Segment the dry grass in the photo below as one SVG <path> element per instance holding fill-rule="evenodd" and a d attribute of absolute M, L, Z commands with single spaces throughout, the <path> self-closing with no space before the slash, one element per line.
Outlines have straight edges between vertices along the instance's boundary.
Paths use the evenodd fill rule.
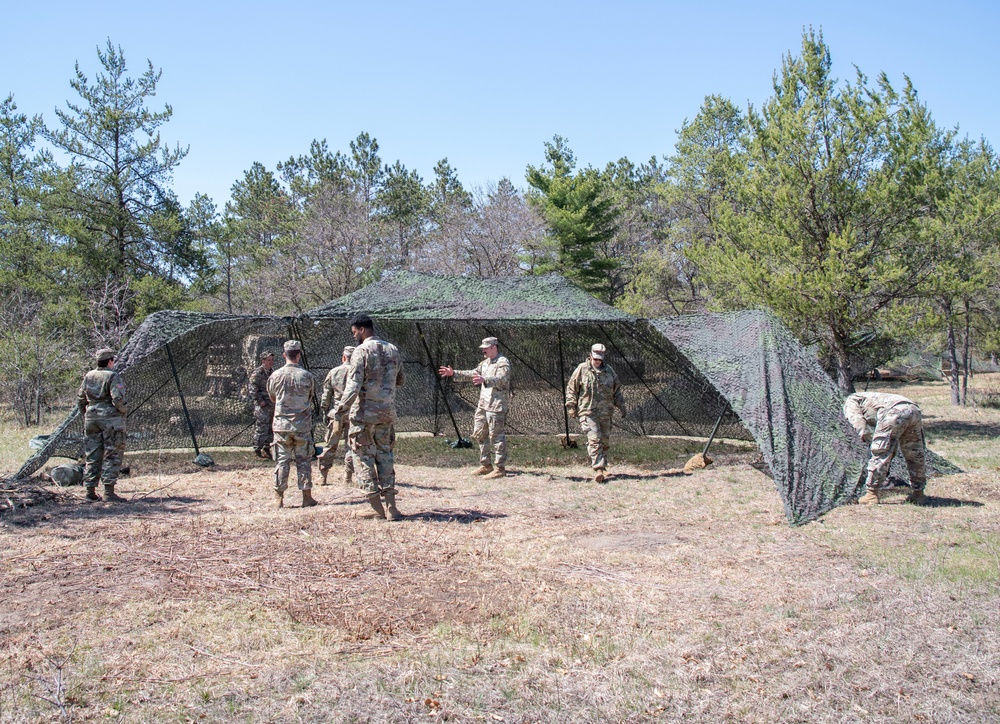
<path fill-rule="evenodd" d="M 511 451 L 515 474 L 500 482 L 469 477 L 474 456 L 406 439 L 399 446 L 402 523 L 355 519 L 362 496 L 339 485 L 316 489 L 320 507 L 273 509 L 269 468 L 245 453 L 215 453 L 217 469 L 202 471 L 181 454 L 132 456 L 134 475 L 120 484 L 132 505 L 81 505 L 82 490 L 60 491 L 61 501 L 5 515 L 0 535 L 0 721 L 428 721 L 583 722 L 676 720 L 725 721 L 995 721 L 1000 715 L 1000 631 L 996 620 L 1000 595 L 1000 410 L 952 410 L 941 384 L 905 387 L 925 408 L 930 444 L 969 472 L 931 481 L 932 506 L 919 508 L 895 502 L 874 508 L 844 507 L 801 529 L 787 527 L 772 482 L 752 468 L 740 446 L 723 449 L 715 465 L 690 477 L 664 477 L 652 463 L 658 454 L 669 468 L 699 445 L 690 441 L 629 442 L 615 437 L 629 460 L 606 486 L 591 483 L 580 451 L 548 450 L 536 441 L 523 441 Z M 442 466 L 457 459 L 468 467 Z"/>

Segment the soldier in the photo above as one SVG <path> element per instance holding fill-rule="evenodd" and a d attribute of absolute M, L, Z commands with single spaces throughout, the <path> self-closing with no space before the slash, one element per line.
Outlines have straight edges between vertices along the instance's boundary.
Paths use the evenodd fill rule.
<path fill-rule="evenodd" d="M 353 352 L 342 398 L 334 409 L 335 416 L 349 412 L 350 425 L 348 435 L 348 444 L 352 452 L 359 485 L 365 491 L 369 503 L 378 517 L 398 522 L 402 517 L 395 504 L 394 444 L 395 440 L 395 390 L 404 383 L 403 365 L 397 348 L 375 335 L 372 319 L 366 315 L 357 315 L 351 322 L 352 333 L 358 345 Z M 380 497 L 385 499 L 384 509 Z"/>
<path fill-rule="evenodd" d="M 249 383 L 250 394 L 254 404 L 255 431 L 253 448 L 256 456 L 266 459 L 271 459 L 271 445 L 273 437 L 272 424 L 274 412 L 274 407 L 268 392 L 268 381 L 273 371 L 274 359 L 273 352 L 265 351 L 260 354 L 261 363 L 252 373 Z"/>
<path fill-rule="evenodd" d="M 86 487 L 86 500 L 91 501 L 101 500 L 96 493 L 97 480 L 101 479 L 104 486 L 104 500 L 110 502 L 126 502 L 114 492 L 116 483 L 121 468 L 126 442 L 125 420 L 127 412 L 125 389 L 121 376 L 114 370 L 115 354 L 113 350 L 105 348 L 96 353 L 97 368 L 86 373 L 78 393 L 78 406 L 84 417 L 86 465 L 83 481 Z"/>
<path fill-rule="evenodd" d="M 925 461 L 925 448 L 921 411 L 914 402 L 902 396 L 888 393 L 862 392 L 849 395 L 843 405 L 844 414 L 864 442 L 870 443 L 871 454 L 867 467 L 866 485 L 867 491 L 858 501 L 864 504 L 878 504 L 880 500 L 879 493 L 886 479 L 898 444 L 907 465 L 912 490 L 906 501 L 919 505 L 925 502 L 924 488 L 926 484 Z"/>
<path fill-rule="evenodd" d="M 473 439 L 479 443 L 481 466 L 473 473 L 489 479 L 506 477 L 507 450 L 505 432 L 505 425 L 510 395 L 510 364 L 506 357 L 499 354 L 497 337 L 484 338 L 480 346 L 484 358 L 475 369 L 467 370 L 455 370 L 449 366 L 440 367 L 438 371 L 441 376 L 468 379 L 481 387 L 479 399 L 474 419 Z M 493 460 L 490 455 L 491 447 Z"/>
<path fill-rule="evenodd" d="M 269 398 L 274 406 L 274 420 L 273 425 L 275 456 L 277 462 L 275 472 L 275 490 L 279 508 L 283 507 L 283 496 L 287 486 L 293 456 L 296 464 L 298 488 L 302 491 L 302 508 L 318 505 L 311 495 L 311 462 L 315 452 L 313 437 L 313 408 L 316 384 L 314 376 L 300 365 L 302 350 L 301 342 L 297 340 L 285 341 L 283 354 L 286 364 L 271 374 L 267 384 Z"/>
<path fill-rule="evenodd" d="M 346 412 L 336 417 L 334 412 L 343 395 L 346 383 L 346 378 L 350 368 L 349 364 L 355 347 L 345 346 L 342 355 L 342 364 L 330 370 L 324 381 L 320 407 L 328 421 L 324 450 L 318 459 L 323 486 L 327 484 L 328 475 L 333 463 L 340 441 L 345 440 L 345 484 L 350 485 L 353 477 L 353 456 L 346 441 L 349 427 L 349 420 Z"/>
<path fill-rule="evenodd" d="M 575 369 L 567 385 L 565 405 L 570 415 L 578 417 L 582 430 L 587 436 L 587 445 L 592 467 L 596 471 L 595 482 L 602 483 L 606 478 L 606 472 L 613 407 L 618 408 L 622 416 L 625 416 L 624 403 L 618 377 L 612 367 L 605 363 L 606 347 L 600 343 L 592 345 L 590 357 Z"/>

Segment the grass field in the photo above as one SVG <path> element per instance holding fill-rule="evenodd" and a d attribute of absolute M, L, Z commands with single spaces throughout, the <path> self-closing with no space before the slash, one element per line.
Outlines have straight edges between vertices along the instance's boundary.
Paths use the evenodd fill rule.
<path fill-rule="evenodd" d="M 270 468 L 244 451 L 217 451 L 212 471 L 194 467 L 189 453 L 131 455 L 133 474 L 118 486 L 131 505 L 82 504 L 81 489 L 57 490 L 55 501 L 3 514 L 0 524 L 0 721 L 490 722 L 745 721 L 998 721 L 1000 711 L 1000 410 L 950 407 L 944 384 L 890 386 L 922 403 L 929 445 L 967 472 L 930 481 L 928 507 L 907 506 L 899 496 L 878 507 L 845 506 L 799 529 L 787 526 L 772 481 L 749 465 L 754 451 L 739 443 L 718 448 L 715 465 L 690 477 L 661 474 L 701 449 L 698 441 L 612 439 L 620 461 L 608 485 L 593 484 L 581 450 L 561 450 L 551 439 L 514 440 L 507 479 L 484 482 L 469 475 L 477 456 L 430 438 L 402 438 L 398 450 L 399 506 L 408 518 L 397 524 L 355 518 L 365 506 L 359 493 L 338 484 L 315 489 L 320 506 L 301 510 L 294 490 L 287 495 L 293 507 L 274 509 Z M 0 471 L 18 467 L 32 431 L 9 429 L 0 445 Z"/>

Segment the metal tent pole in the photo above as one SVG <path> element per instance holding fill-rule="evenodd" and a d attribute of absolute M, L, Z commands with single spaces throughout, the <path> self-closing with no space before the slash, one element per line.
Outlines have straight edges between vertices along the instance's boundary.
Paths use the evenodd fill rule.
<path fill-rule="evenodd" d="M 566 386 L 566 382 L 563 347 L 561 337 L 561 331 L 557 326 L 557 339 L 559 355 L 559 364 L 563 395 L 565 395 Z M 564 447 L 577 447 L 576 441 L 570 439 L 568 411 L 564 403 L 563 408 L 565 428 Z"/>
<path fill-rule="evenodd" d="M 707 454 L 710 446 L 714 440 L 723 419 L 731 411 L 731 406 L 728 402 L 716 422 L 713 428 L 709 438 L 702 452 L 703 457 Z"/>
<path fill-rule="evenodd" d="M 416 326 L 423 346 L 426 353 L 435 378 L 437 388 L 445 405 L 446 410 L 455 430 L 457 437 L 455 447 L 472 447 L 471 441 L 462 437 L 443 388 L 438 370 L 438 366 L 435 361 L 428 345 L 420 323 L 416 322 Z"/>
<path fill-rule="evenodd" d="M 165 347 L 181 403 L 183 412 L 197 457 L 200 453 L 194 429 L 191 421 L 175 363 L 169 343 L 165 343 Z"/>

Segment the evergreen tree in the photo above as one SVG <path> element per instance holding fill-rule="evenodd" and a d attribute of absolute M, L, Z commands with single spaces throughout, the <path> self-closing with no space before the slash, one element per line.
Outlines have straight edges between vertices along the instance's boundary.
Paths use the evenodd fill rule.
<path fill-rule="evenodd" d="M 601 245 L 609 242 L 615 233 L 617 216 L 613 201 L 607 192 L 605 180 L 600 172 L 590 167 L 576 172 L 576 159 L 563 137 L 555 136 L 552 142 L 545 144 L 546 163 L 539 167 L 527 166 L 526 179 L 535 192 L 527 198 L 545 220 L 558 244 L 558 253 L 552 269 L 544 268 L 538 271 L 555 270 L 580 284 L 583 288 L 607 301 L 612 295 L 610 273 L 617 265 L 616 260 L 601 254 Z"/>
<path fill-rule="evenodd" d="M 721 188 L 735 200 L 718 204 L 709 215 L 713 233 L 695 243 L 690 253 L 717 303 L 727 307 L 769 306 L 805 340 L 823 342 L 839 385 L 845 392 L 853 390 L 852 358 L 878 333 L 886 329 L 887 313 L 901 300 L 912 296 L 935 262 L 934 248 L 915 243 L 920 219 L 933 207 L 941 186 L 936 175 L 947 144 L 908 80 L 902 94 L 895 91 L 883 73 L 873 86 L 859 70 L 855 82 L 839 86 L 831 76 L 830 53 L 821 36 L 811 31 L 803 34 L 801 56 L 786 58 L 774 81 L 774 96 L 758 111 L 749 109 L 746 140 L 726 145 L 731 155 L 719 165 Z M 690 162 L 691 149 L 678 148 L 680 158 Z"/>

